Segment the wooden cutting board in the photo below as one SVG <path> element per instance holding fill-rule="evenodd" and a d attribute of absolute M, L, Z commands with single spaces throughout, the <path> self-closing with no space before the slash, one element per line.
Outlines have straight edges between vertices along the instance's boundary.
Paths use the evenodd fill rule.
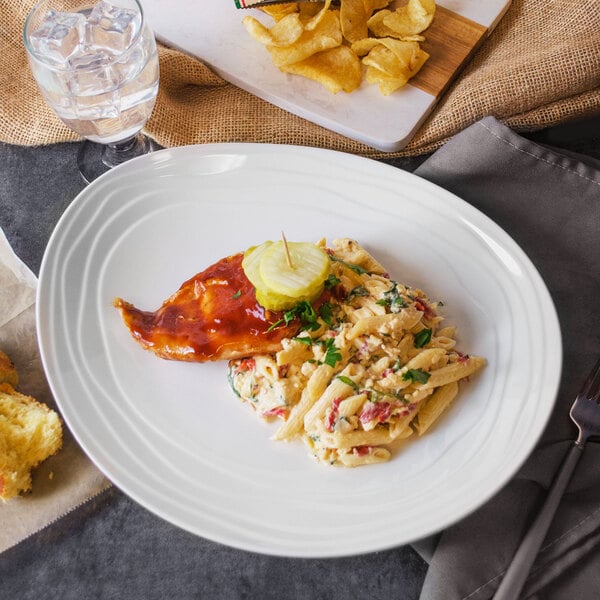
<path fill-rule="evenodd" d="M 426 32 L 422 48 L 431 55 L 420 72 L 403 88 L 386 97 L 380 94 L 377 87 L 363 82 L 360 88 L 348 95 L 343 92 L 333 95 L 318 83 L 299 77 L 282 73 L 273 65 L 266 49 L 248 34 L 242 24 L 242 18 L 250 13 L 269 25 L 269 20 L 253 9 L 239 10 L 233 0 L 171 0 L 142 0 L 149 21 L 160 41 L 200 59 L 226 80 L 282 108 L 336 132 L 385 152 L 400 151 L 410 140 L 453 80 L 475 51 L 485 40 L 509 7 L 511 0 L 438 0 L 435 18 Z"/>
<path fill-rule="evenodd" d="M 488 32 L 488 28 L 442 6 L 438 6 L 434 20 L 424 35 L 426 39 L 421 44 L 422 49 L 428 53 L 430 57 L 422 69 L 409 83 L 437 98 L 441 96 L 458 73 L 485 38 Z"/>

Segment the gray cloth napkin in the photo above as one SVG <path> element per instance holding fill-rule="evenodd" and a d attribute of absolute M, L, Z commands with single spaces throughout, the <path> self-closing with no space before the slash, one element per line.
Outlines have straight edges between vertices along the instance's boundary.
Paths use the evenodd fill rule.
<path fill-rule="evenodd" d="M 492 597 L 521 539 L 536 513 L 576 433 L 567 413 L 580 387 L 600 354 L 600 162 L 577 155 L 569 155 L 524 139 L 489 116 L 461 132 L 420 166 L 415 173 L 451 191 L 485 213 L 509 233 L 530 257 L 544 279 L 556 306 L 560 322 L 564 352 L 562 380 L 552 417 L 535 450 L 513 479 L 483 507 L 437 536 L 414 545 L 430 564 L 420 600 L 484 600 Z M 600 443 L 588 444 L 528 579 L 522 598 L 558 600 L 594 600 L 600 598 Z"/>

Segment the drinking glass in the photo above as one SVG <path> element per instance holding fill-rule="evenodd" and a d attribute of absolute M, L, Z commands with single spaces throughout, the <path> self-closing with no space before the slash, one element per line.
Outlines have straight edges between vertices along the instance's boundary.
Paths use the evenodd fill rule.
<path fill-rule="evenodd" d="M 40 0 L 27 17 L 24 28 L 24 41 L 33 75 L 46 101 L 65 124 L 86 139 L 78 155 L 78 165 L 83 178 L 89 182 L 108 169 L 153 149 L 151 140 L 141 132 L 154 107 L 159 83 L 159 67 L 155 40 L 138 0 Z"/>

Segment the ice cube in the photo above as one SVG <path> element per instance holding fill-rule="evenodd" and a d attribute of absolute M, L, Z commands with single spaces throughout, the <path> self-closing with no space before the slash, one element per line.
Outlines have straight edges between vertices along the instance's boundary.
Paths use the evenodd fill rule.
<path fill-rule="evenodd" d="M 30 42 L 36 54 L 46 57 L 52 61 L 60 64 L 65 63 L 84 41 L 86 20 L 84 15 L 80 13 L 66 13 L 50 10 L 41 26 L 30 35 Z"/>
<path fill-rule="evenodd" d="M 84 121 L 95 121 L 99 119 L 113 119 L 119 117 L 120 113 L 120 97 L 118 92 L 114 90 L 94 96 L 80 96 L 74 99 L 72 103 L 72 109 L 80 120 Z M 97 128 L 101 124 L 96 124 Z"/>
<path fill-rule="evenodd" d="M 139 12 L 117 6 L 103 0 L 96 5 L 88 16 L 86 38 L 88 44 L 95 48 L 104 48 L 118 55 L 127 49 L 140 28 L 141 16 Z"/>
<path fill-rule="evenodd" d="M 85 52 L 81 52 L 71 57 L 68 64 L 70 70 L 69 91 L 75 96 L 92 96 L 115 89 L 118 85 L 118 80 L 113 71 L 111 63 L 113 59 L 112 55 L 106 51 L 102 50 L 91 52 L 88 46 Z"/>

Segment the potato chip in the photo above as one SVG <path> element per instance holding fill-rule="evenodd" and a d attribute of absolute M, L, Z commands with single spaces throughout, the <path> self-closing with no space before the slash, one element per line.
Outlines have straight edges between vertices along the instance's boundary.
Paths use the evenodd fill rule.
<path fill-rule="evenodd" d="M 407 6 L 407 11 L 411 20 L 416 24 L 419 23 L 420 30 L 415 33 L 419 33 L 428 28 L 432 21 L 435 14 L 436 5 L 434 0 L 409 0 Z"/>
<path fill-rule="evenodd" d="M 279 20 L 270 28 L 268 28 L 255 18 L 250 16 L 245 17 L 242 22 L 246 29 L 253 37 L 266 46 L 280 46 L 285 47 L 289 46 L 298 40 L 302 34 L 304 30 L 298 13 L 290 13 Z"/>
<path fill-rule="evenodd" d="M 365 80 L 370 84 L 377 84 L 382 95 L 387 96 L 407 84 L 407 79 L 400 77 L 393 77 L 374 67 L 368 67 L 365 76 Z"/>
<path fill-rule="evenodd" d="M 416 57 L 423 52 L 417 42 L 399 40 L 392 38 L 376 38 L 374 41 L 378 44 L 383 46 L 389 50 L 398 60 L 400 62 L 412 70 L 412 65 L 416 64 Z"/>
<path fill-rule="evenodd" d="M 430 55 L 426 52 L 419 46 L 413 54 L 410 61 L 411 77 L 417 74 L 424 64 L 429 59 Z"/>
<path fill-rule="evenodd" d="M 251 36 L 262 44 L 266 45 L 271 43 L 273 39 L 269 29 L 253 16 L 245 16 L 242 20 L 242 24 Z"/>
<path fill-rule="evenodd" d="M 305 21 L 313 17 L 319 13 L 323 9 L 323 4 L 318 2 L 311 2 L 302 2 L 298 3 L 299 11 L 301 15 L 301 18 Z"/>
<path fill-rule="evenodd" d="M 376 46 L 380 44 L 379 39 L 377 38 L 365 38 L 352 44 L 351 48 L 359 57 L 367 54 Z"/>
<path fill-rule="evenodd" d="M 389 30 L 394 32 L 393 37 L 401 38 L 418 34 L 428 28 L 432 21 L 435 13 L 435 3 L 430 0 L 409 0 L 407 5 L 398 8 L 383 17 L 383 25 Z"/>
<path fill-rule="evenodd" d="M 397 78 L 404 79 L 406 83 L 410 77 L 410 70 L 407 64 L 401 61 L 395 56 L 393 52 L 383 46 L 376 46 L 362 61 L 365 65 L 375 68 L 392 77 Z"/>
<path fill-rule="evenodd" d="M 435 0 L 412 0 L 393 11 L 387 8 L 392 0 L 340 0 L 340 10 L 331 8 L 332 0 L 321 2 L 293 2 L 260 8 L 264 13 L 272 17 L 275 22 L 270 28 L 252 17 L 245 17 L 242 22 L 250 34 L 267 48 L 275 65 L 283 72 L 302 76 L 319 82 L 333 93 L 341 91 L 349 92 L 360 86 L 363 64 L 366 68 L 364 77 L 368 83 L 377 83 L 383 95 L 387 95 L 406 84 L 419 70 L 429 57 L 418 45 L 426 39 L 421 33 L 430 25 L 435 13 Z"/>
<path fill-rule="evenodd" d="M 414 34 L 416 35 L 404 36 L 398 39 L 402 41 L 413 42 L 423 42 L 426 40 L 425 36 Z"/>
<path fill-rule="evenodd" d="M 420 45 L 416 42 L 407 41 L 390 38 L 382 38 L 377 41 L 391 51 L 400 63 L 408 69 L 411 77 L 415 75 L 429 57 L 427 53 L 421 49 Z"/>
<path fill-rule="evenodd" d="M 367 21 L 371 14 L 367 14 L 367 9 L 363 0 L 341 0 L 340 7 L 340 21 L 343 37 L 351 43 L 367 37 L 368 35 Z"/>
<path fill-rule="evenodd" d="M 342 90 L 349 93 L 360 86 L 362 75 L 361 63 L 357 55 L 347 46 L 339 46 L 313 55 L 306 59 L 297 63 L 280 67 L 283 72 L 303 76 L 318 82 L 335 94 Z"/>
<path fill-rule="evenodd" d="M 394 11 L 386 9 L 378 11 L 368 20 L 368 29 L 377 37 L 394 37 L 400 39 L 412 39 L 416 41 L 423 41 L 424 39 L 418 39 L 416 36 L 429 27 L 433 19 L 435 12 L 435 3 L 430 0 L 409 0 L 408 4 L 398 8 Z"/>
<path fill-rule="evenodd" d="M 366 8 L 367 8 L 367 12 L 373 13 L 374 11 L 382 9 L 387 7 L 391 2 L 391 0 L 364 0 Z"/>
<path fill-rule="evenodd" d="M 383 21 L 385 17 L 391 14 L 391 11 L 387 9 L 383 9 L 374 13 L 369 19 L 367 23 L 368 28 L 375 36 L 380 37 L 385 37 L 394 36 L 395 32 L 385 25 Z"/>
<path fill-rule="evenodd" d="M 319 52 L 342 45 L 342 35 L 339 20 L 338 11 L 327 11 L 319 21 L 317 27 L 313 30 L 304 30 L 300 38 L 291 45 L 286 47 L 267 46 L 271 54 L 273 62 L 277 67 L 281 67 L 299 62 Z"/>
<path fill-rule="evenodd" d="M 290 2 L 292 3 L 287 3 L 263 6 L 258 9 L 268 15 L 276 21 L 278 21 L 285 16 L 292 13 L 299 12 L 299 7 L 297 2 Z"/>
<path fill-rule="evenodd" d="M 300 37 L 304 30 L 299 13 L 290 13 L 279 20 L 271 27 L 270 31 L 274 41 L 271 45 L 278 46 L 288 46 L 296 42 Z"/>
<path fill-rule="evenodd" d="M 352 49 L 360 56 L 364 56 L 362 63 L 367 66 L 366 80 L 370 83 L 378 83 L 382 94 L 387 95 L 406 84 L 410 78 L 416 74 L 430 56 L 422 50 L 417 42 L 403 41 L 392 38 L 367 38 L 352 45 Z"/>
<path fill-rule="evenodd" d="M 317 28 L 320 23 L 326 16 L 330 7 L 332 0 L 325 0 L 324 4 L 323 4 L 321 9 L 315 14 L 311 16 L 311 11 L 304 9 L 301 13 L 303 20 L 305 30 L 311 31 Z"/>
<path fill-rule="evenodd" d="M 390 2 L 390 0 L 340 0 L 340 17 L 342 33 L 345 39 L 352 43 L 361 39 L 368 37 L 368 30 L 367 23 L 375 11 L 386 7 Z"/>

